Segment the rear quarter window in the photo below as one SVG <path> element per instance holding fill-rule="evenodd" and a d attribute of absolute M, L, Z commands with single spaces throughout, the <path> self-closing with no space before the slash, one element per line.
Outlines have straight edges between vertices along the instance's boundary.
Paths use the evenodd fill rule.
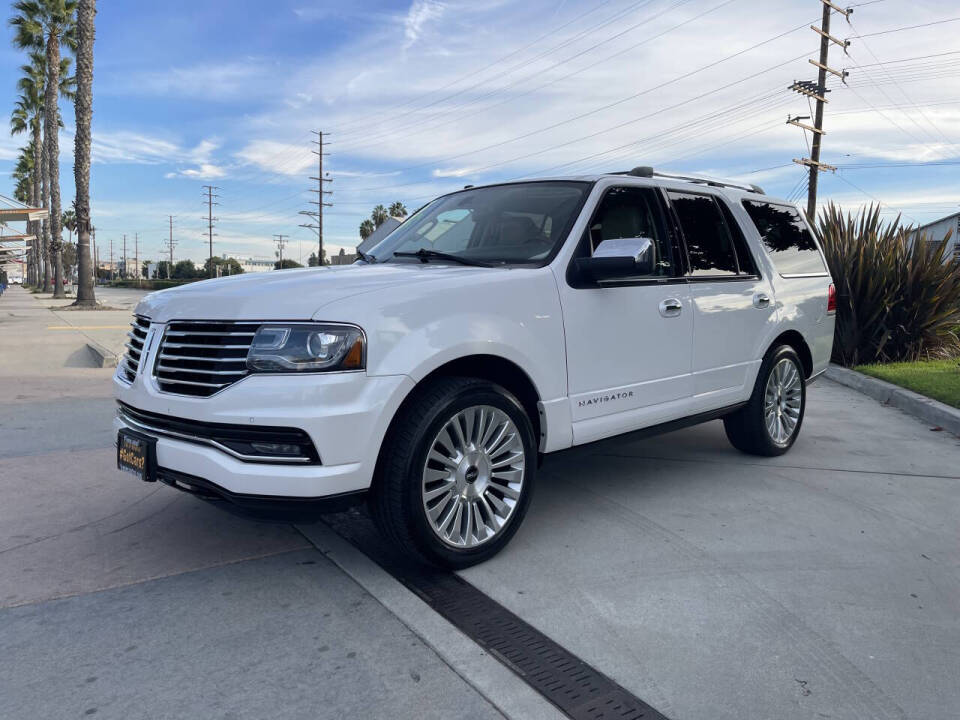
<path fill-rule="evenodd" d="M 757 228 L 765 248 L 779 274 L 783 276 L 812 275 L 827 275 L 827 270 L 823 258 L 810 232 L 796 209 L 790 206 L 749 200 L 744 200 L 743 205 Z"/>

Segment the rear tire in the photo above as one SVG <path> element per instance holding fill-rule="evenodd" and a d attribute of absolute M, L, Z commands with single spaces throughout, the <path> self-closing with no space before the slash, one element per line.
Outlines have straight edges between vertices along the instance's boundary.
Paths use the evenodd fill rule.
<path fill-rule="evenodd" d="M 806 403 L 806 384 L 802 362 L 793 348 L 787 345 L 780 345 L 770 350 L 762 362 L 751 397 L 747 405 L 723 418 L 725 431 L 731 444 L 744 453 L 763 456 L 779 456 L 791 448 L 801 429 Z"/>
<path fill-rule="evenodd" d="M 464 568 L 491 558 L 507 544 L 517 530 L 530 503 L 537 462 L 533 426 L 520 402 L 503 387 L 475 378 L 439 378 L 423 388 L 418 388 L 396 417 L 382 451 L 369 502 L 374 521 L 387 540 L 428 563 L 455 569 Z"/>

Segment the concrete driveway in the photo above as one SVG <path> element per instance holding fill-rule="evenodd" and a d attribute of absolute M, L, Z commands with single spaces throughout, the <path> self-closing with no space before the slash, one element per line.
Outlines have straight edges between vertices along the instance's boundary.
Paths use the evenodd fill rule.
<path fill-rule="evenodd" d="M 543 468 L 535 502 L 523 528 L 506 553 L 463 576 L 670 717 L 708 720 L 754 718 L 926 718 L 930 720 L 960 717 L 960 447 L 958 440 L 827 380 L 813 384 L 801 437 L 788 455 L 770 460 L 741 455 L 727 444 L 720 421 L 640 442 L 611 441 L 549 460 Z"/>
<path fill-rule="evenodd" d="M 463 573 L 464 578 L 674 720 L 861 718 L 953 719 L 960 700 L 960 442 L 841 386 L 823 380 L 811 387 L 803 434 L 789 455 L 771 460 L 742 456 L 728 445 L 718 422 L 643 441 L 610 441 L 547 458 L 529 516 L 510 546 L 498 558 Z M 0 299 L 0 349 L 14 336 L 21 351 L 0 353 L 0 717 L 552 717 L 553 709 L 449 626 L 434 622 L 425 605 L 349 554 L 330 558 L 310 545 L 318 529 L 253 523 L 227 515 L 165 487 L 137 485 L 112 469 L 110 370 L 37 365 L 45 354 L 65 362 L 71 354 L 37 299 L 11 294 Z"/>

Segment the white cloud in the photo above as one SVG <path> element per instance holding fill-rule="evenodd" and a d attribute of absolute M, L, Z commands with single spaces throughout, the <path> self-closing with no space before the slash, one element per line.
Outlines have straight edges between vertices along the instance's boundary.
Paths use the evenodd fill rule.
<path fill-rule="evenodd" d="M 157 97 L 161 96 L 198 98 L 205 100 L 227 100 L 248 97 L 254 92 L 261 96 L 277 85 L 273 80 L 276 70 L 269 61 L 259 58 L 248 57 L 221 63 L 208 63 L 143 71 L 135 71 L 111 74 L 102 80 L 98 79 L 97 91 L 113 95 Z"/>
<path fill-rule="evenodd" d="M 313 97 L 307 93 L 296 92 L 293 97 L 285 99 L 284 101 L 291 109 L 299 109 L 304 106 L 309 104 L 313 101 Z"/>
<path fill-rule="evenodd" d="M 461 168 L 453 168 L 447 169 L 435 168 L 432 172 L 432 177 L 442 178 L 455 177 L 457 178 L 465 176 L 475 172 L 476 168 L 474 167 L 463 167 Z"/>
<path fill-rule="evenodd" d="M 436 0 L 413 0 L 404 20 L 404 35 L 405 39 L 404 48 L 408 49 L 414 45 L 421 36 L 425 25 L 431 21 L 439 18 L 443 13 L 444 5 Z"/>
<path fill-rule="evenodd" d="M 179 172 L 179 176 L 195 179 L 213 179 L 225 177 L 227 173 L 224 168 L 208 163 L 201 163 L 198 167 L 185 169 Z M 169 172 L 166 177 L 170 176 Z"/>
<path fill-rule="evenodd" d="M 249 142 L 242 149 L 235 153 L 235 157 L 243 163 L 250 164 L 268 172 L 294 176 L 301 176 L 316 166 L 316 156 L 310 152 L 309 145 L 306 141 L 301 145 L 264 139 Z"/>

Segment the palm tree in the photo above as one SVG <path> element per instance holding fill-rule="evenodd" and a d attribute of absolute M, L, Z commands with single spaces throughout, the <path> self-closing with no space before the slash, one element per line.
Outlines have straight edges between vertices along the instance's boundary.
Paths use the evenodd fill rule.
<path fill-rule="evenodd" d="M 376 228 L 379 228 L 389 217 L 387 210 L 382 204 L 378 204 L 373 210 L 371 214 L 371 219 Z"/>
<path fill-rule="evenodd" d="M 54 274 L 54 298 L 64 298 L 62 258 L 61 203 L 59 181 L 59 127 L 60 123 L 58 96 L 60 92 L 61 44 L 75 50 L 76 16 L 76 0 L 19 0 L 12 5 L 17 14 L 9 22 L 15 28 L 14 44 L 21 49 L 46 51 L 46 81 L 44 89 L 44 138 L 50 198 L 49 214 L 50 250 L 53 256 Z"/>
<path fill-rule="evenodd" d="M 95 278 L 90 256 L 90 175 L 93 57 L 93 48 L 95 33 L 94 21 L 96 10 L 95 0 L 79 0 L 77 12 L 76 85 L 75 110 L 76 124 L 74 156 L 74 170 L 76 191 L 74 227 L 78 233 L 77 249 L 78 263 L 78 285 L 75 306 L 95 306 Z"/>
<path fill-rule="evenodd" d="M 45 57 L 38 53 L 31 53 L 31 63 L 21 66 L 22 75 L 17 84 L 21 94 L 11 116 L 11 134 L 18 134 L 30 131 L 32 136 L 30 145 L 33 152 L 31 194 L 28 203 L 34 207 L 39 207 L 41 202 L 42 151 L 43 90 L 45 69 Z M 30 274 L 30 282 L 35 288 L 40 285 L 40 265 L 44 223 L 34 221 L 28 224 L 28 234 L 34 234 L 35 240 L 31 253 Z"/>
<path fill-rule="evenodd" d="M 399 219 L 405 218 L 408 214 L 407 209 L 403 203 L 398 200 L 389 206 L 389 216 Z"/>
<path fill-rule="evenodd" d="M 62 227 L 70 233 L 68 242 L 72 243 L 72 234 L 76 227 L 76 218 L 74 210 L 67 210 L 62 213 L 61 222 Z"/>
<path fill-rule="evenodd" d="M 11 176 L 15 183 L 13 197 L 18 201 L 28 205 L 32 204 L 34 168 L 33 162 L 32 142 L 21 148 L 17 157 L 17 161 L 12 172 Z M 35 244 L 29 244 L 26 256 L 27 264 L 27 270 L 26 281 L 32 285 L 36 286 L 35 263 Z M 32 230 L 34 223 L 28 223 L 28 235 Z"/>
<path fill-rule="evenodd" d="M 362 240 L 366 240 L 370 235 L 372 235 L 376 228 L 373 221 L 370 219 L 366 219 L 360 224 L 359 229 L 360 235 Z"/>
<path fill-rule="evenodd" d="M 12 177 L 15 182 L 14 199 L 25 204 L 30 204 L 33 191 L 33 176 L 34 172 L 32 143 L 21 148 L 17 158 L 16 164 L 12 173 Z"/>
<path fill-rule="evenodd" d="M 45 175 L 43 132 L 44 91 L 46 79 L 46 57 L 44 52 L 32 51 L 29 56 L 31 62 L 21 66 L 22 75 L 17 84 L 20 94 L 11 117 L 11 133 L 16 134 L 31 131 L 34 156 L 33 165 L 33 193 L 27 202 L 34 207 L 46 206 L 48 202 L 47 191 L 42 189 L 48 180 Z M 40 277 L 43 272 L 43 290 L 50 292 L 49 267 L 46 261 L 49 243 L 48 221 L 34 221 L 28 228 L 28 232 L 36 237 L 30 270 L 32 274 L 31 283 L 38 288 L 41 284 Z M 61 87 L 61 95 L 70 98 L 73 79 L 68 77 L 70 58 L 62 58 L 61 63 L 61 73 L 64 77 Z"/>

